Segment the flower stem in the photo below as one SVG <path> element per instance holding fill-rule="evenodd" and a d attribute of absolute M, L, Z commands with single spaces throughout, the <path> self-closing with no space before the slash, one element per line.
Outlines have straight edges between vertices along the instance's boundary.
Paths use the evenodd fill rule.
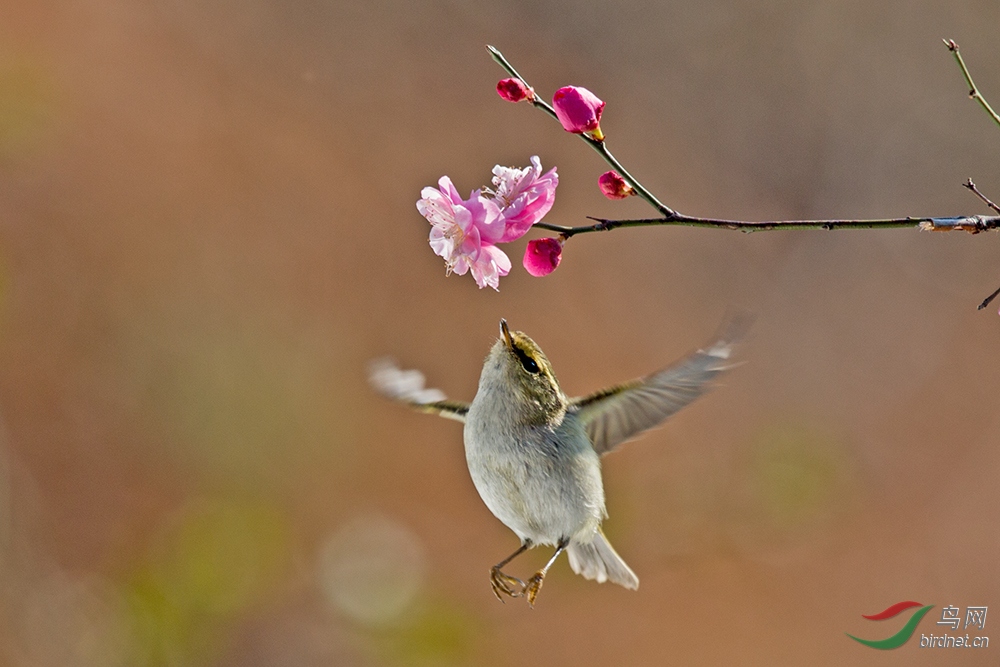
<path fill-rule="evenodd" d="M 969 96 L 973 99 L 977 101 L 990 116 L 999 127 L 1000 125 L 1000 115 L 997 114 L 978 90 L 964 61 L 960 53 L 958 44 L 953 40 L 945 39 L 944 42 L 947 47 L 952 53 L 970 89 Z"/>

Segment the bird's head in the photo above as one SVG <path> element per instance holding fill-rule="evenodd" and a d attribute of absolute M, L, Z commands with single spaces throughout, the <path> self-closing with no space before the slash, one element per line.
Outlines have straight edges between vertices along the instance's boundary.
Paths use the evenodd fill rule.
<path fill-rule="evenodd" d="M 549 423 L 560 420 L 565 412 L 567 401 L 560 388 L 548 359 L 535 342 L 523 332 L 510 330 L 505 320 L 500 320 L 501 336 L 492 349 L 485 365 L 482 381 L 489 384 L 491 390 L 503 395 L 512 402 L 516 413 L 525 420 L 534 423 Z"/>

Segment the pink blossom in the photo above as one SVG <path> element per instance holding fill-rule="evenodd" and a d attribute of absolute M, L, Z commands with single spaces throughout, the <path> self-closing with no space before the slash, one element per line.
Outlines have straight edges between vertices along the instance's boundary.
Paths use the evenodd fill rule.
<path fill-rule="evenodd" d="M 558 89 L 555 93 L 553 99 L 553 106 L 558 119 L 566 131 L 578 134 L 589 133 L 594 139 L 603 140 L 603 134 L 600 129 L 599 123 L 605 103 L 588 90 L 582 87 L 569 86 Z"/>
<path fill-rule="evenodd" d="M 523 83 L 524 82 L 516 78 L 507 78 L 498 82 L 497 87 L 497 93 L 504 99 L 511 102 L 519 102 L 526 99 L 530 100 L 534 100 L 534 91 Z"/>
<path fill-rule="evenodd" d="M 447 273 L 465 274 L 470 271 L 480 288 L 488 286 L 498 289 L 499 277 L 508 274 L 512 263 L 504 253 L 492 244 L 503 235 L 505 227 L 499 208 L 494 201 L 481 195 L 480 191 L 473 191 L 468 200 L 463 200 L 449 178 L 444 175 L 439 181 L 439 189 L 428 187 L 421 190 L 422 199 L 417 202 L 417 209 L 432 225 L 429 242 L 434 252 L 445 260 Z"/>
<path fill-rule="evenodd" d="M 449 177 L 442 176 L 438 188 L 428 187 L 421 191 L 422 198 L 416 204 L 418 210 L 431 224 L 429 243 L 434 252 L 445 260 L 447 273 L 463 274 L 470 272 L 480 288 L 488 286 L 498 289 L 499 278 L 508 274 L 511 268 L 510 258 L 496 245 L 518 239 L 543 218 L 553 206 L 558 179 L 555 168 L 543 174 L 539 156 L 532 156 L 528 167 L 522 169 L 497 166 L 493 169 L 493 190 L 474 190 L 468 199 L 462 199 Z M 544 275 L 554 269 L 554 264 L 549 269 L 540 264 L 535 275 Z M 548 262 L 558 264 L 558 250 L 553 258 L 550 248 Z"/>
<path fill-rule="evenodd" d="M 528 242 L 522 264 L 530 275 L 537 277 L 548 275 L 557 268 L 561 261 L 562 241 L 552 237 L 532 240 Z"/>
<path fill-rule="evenodd" d="M 490 245 L 483 245 L 477 258 L 470 266 L 473 277 L 480 288 L 488 286 L 498 291 L 499 277 L 508 275 L 512 265 L 508 256 L 496 246 Z"/>
<path fill-rule="evenodd" d="M 547 214 L 554 204 L 555 192 L 558 182 L 558 176 L 554 167 L 543 176 L 539 156 L 531 156 L 530 166 L 520 169 L 496 165 L 493 170 L 494 200 L 500 208 L 505 225 L 504 233 L 498 242 L 510 242 L 521 237 Z"/>
<path fill-rule="evenodd" d="M 608 198 L 613 200 L 626 198 L 635 193 L 632 187 L 627 184 L 622 176 L 613 170 L 611 170 L 601 175 L 599 179 L 599 186 L 603 194 Z"/>

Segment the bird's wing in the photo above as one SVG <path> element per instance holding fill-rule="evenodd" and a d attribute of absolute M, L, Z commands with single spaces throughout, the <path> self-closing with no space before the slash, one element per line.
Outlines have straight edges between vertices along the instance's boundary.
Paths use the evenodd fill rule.
<path fill-rule="evenodd" d="M 642 432 L 659 424 L 707 391 L 715 377 L 733 365 L 726 363 L 734 344 L 742 337 L 752 320 L 749 316 L 742 314 L 729 319 L 715 341 L 705 350 L 699 350 L 667 368 L 645 377 L 599 391 L 588 396 L 571 400 L 571 409 L 576 411 L 585 427 L 595 450 L 602 455 Z"/>
<path fill-rule="evenodd" d="M 408 405 L 417 411 L 434 414 L 464 423 L 469 407 L 467 403 L 448 400 L 443 392 L 437 389 L 424 387 L 425 380 L 423 374 L 416 370 L 401 370 L 392 359 L 378 359 L 369 365 L 369 382 L 378 392 L 389 398 Z"/>

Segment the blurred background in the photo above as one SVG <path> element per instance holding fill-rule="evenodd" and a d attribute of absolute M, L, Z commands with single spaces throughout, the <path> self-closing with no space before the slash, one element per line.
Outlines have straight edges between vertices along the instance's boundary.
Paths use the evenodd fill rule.
<path fill-rule="evenodd" d="M 972 101 L 942 38 L 957 39 L 983 93 L 1000 105 L 999 4 L 989 0 L 882 2 L 461 2 L 234 0 L 3 0 L 0 33 L 0 662 L 4 665 L 155 665 L 862 664 L 996 664 L 1000 645 L 977 651 L 919 649 L 918 638 L 894 652 L 876 652 L 844 637 L 886 638 L 904 623 L 861 619 L 903 599 L 936 605 L 917 631 L 940 634 L 940 607 L 991 606 L 984 635 L 1000 635 L 997 569 L 1000 471 L 1000 317 L 974 307 L 1000 283 L 1000 248 L 995 235 L 933 234 L 914 230 L 740 233 L 676 228 L 630 229 L 573 238 L 556 273 L 533 279 L 519 266 L 525 240 L 506 247 L 515 264 L 497 293 L 446 272 L 427 244 L 428 224 L 414 209 L 421 189 L 448 173 L 463 194 L 488 183 L 493 164 L 524 166 L 535 153 L 562 177 L 550 223 L 585 225 L 585 216 L 648 217 L 642 201 L 608 202 L 595 186 L 606 165 L 543 113 L 496 97 L 499 70 L 483 47 L 498 46 L 544 98 L 567 83 L 586 86 L 608 102 L 602 125 L 614 154 L 664 202 L 687 214 L 748 219 L 925 216 L 989 213 L 960 183 L 969 177 L 1000 199 L 1000 131 Z M 643 582 L 637 593 L 584 580 L 559 561 L 532 611 L 519 599 L 500 605 L 489 590 L 487 569 L 517 547 L 517 538 L 486 511 L 467 476 L 460 425 L 408 412 L 373 394 L 366 382 L 367 361 L 389 353 L 456 399 L 470 399 L 501 316 L 540 342 L 571 396 L 644 374 L 704 344 L 733 305 L 759 316 L 738 368 L 713 392 L 660 429 L 605 459 L 609 537 Z M 535 549 L 509 570 L 526 578 L 551 555 Z"/>

